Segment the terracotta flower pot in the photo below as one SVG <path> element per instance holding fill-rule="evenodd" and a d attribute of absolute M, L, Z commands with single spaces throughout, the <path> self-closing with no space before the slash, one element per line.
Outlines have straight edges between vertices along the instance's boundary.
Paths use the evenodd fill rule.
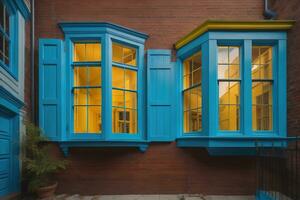
<path fill-rule="evenodd" d="M 40 187 L 37 191 L 37 192 L 39 199 L 44 199 L 53 197 L 55 193 L 57 186 L 58 185 L 57 182 L 52 185 L 44 187 Z"/>

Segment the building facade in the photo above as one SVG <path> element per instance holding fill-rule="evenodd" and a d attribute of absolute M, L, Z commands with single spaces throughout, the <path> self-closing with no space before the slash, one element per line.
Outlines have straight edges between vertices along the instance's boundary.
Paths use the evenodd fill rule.
<path fill-rule="evenodd" d="M 287 3 L 272 1 L 271 8 L 278 13 L 277 20 L 264 20 L 264 2 L 260 0 L 239 1 L 235 0 L 225 1 L 165 0 L 143 1 L 97 1 L 93 0 L 53 1 L 38 0 L 35 6 L 35 78 L 31 79 L 29 67 L 26 74 L 25 61 L 31 57 L 19 47 L 22 63 L 18 71 L 25 85 L 19 84 L 19 93 L 10 92 L 20 101 L 17 109 L 24 103 L 28 110 L 27 114 L 33 117 L 53 143 L 53 153 L 70 161 L 68 169 L 58 175 L 58 193 L 103 194 L 160 194 L 193 193 L 232 195 L 253 195 L 255 191 L 255 145 L 284 147 L 287 136 L 299 135 L 298 99 L 297 56 L 300 44 L 297 34 L 300 4 L 295 0 Z M 16 84 L 3 80 L 5 87 Z M 21 45 L 29 47 L 28 38 Z M 31 94 L 32 83 L 36 94 Z M 26 33 L 19 34 L 24 38 Z"/>

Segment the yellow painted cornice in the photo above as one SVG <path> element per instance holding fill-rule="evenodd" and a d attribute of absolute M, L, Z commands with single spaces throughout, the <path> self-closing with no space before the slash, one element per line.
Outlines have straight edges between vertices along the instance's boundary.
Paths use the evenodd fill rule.
<path fill-rule="evenodd" d="M 190 42 L 204 33 L 208 31 L 215 30 L 250 30 L 248 31 L 257 30 L 286 30 L 291 29 L 295 22 L 294 20 L 271 20 L 249 21 L 230 21 L 212 20 L 208 20 L 181 39 L 175 43 L 175 48 L 178 49 Z"/>

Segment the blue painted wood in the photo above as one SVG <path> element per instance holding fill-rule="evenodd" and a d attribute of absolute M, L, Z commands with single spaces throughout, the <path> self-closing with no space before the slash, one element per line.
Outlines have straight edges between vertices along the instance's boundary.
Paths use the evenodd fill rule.
<path fill-rule="evenodd" d="M 174 63 L 171 62 L 171 50 L 148 50 L 147 53 L 147 127 L 148 139 L 151 141 L 173 141 L 175 137 L 175 132 L 173 123 L 175 114 L 174 109 L 174 91 L 176 90 L 176 86 L 174 76 Z"/>
<path fill-rule="evenodd" d="M 0 198 L 9 194 L 20 191 L 20 182 L 19 161 L 19 115 L 11 111 L 6 108 L 0 106 Z"/>
<path fill-rule="evenodd" d="M 39 124 L 45 135 L 50 139 L 54 141 L 59 141 L 61 137 L 64 133 L 66 129 L 63 122 L 65 117 L 64 114 L 65 104 L 64 106 L 65 84 L 64 74 L 63 70 L 66 68 L 63 65 L 63 52 L 63 41 L 56 39 L 40 39 L 39 44 Z"/>

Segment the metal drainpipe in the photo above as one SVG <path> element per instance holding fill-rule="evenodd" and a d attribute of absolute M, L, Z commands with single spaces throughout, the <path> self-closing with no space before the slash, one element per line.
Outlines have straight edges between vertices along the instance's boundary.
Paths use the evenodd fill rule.
<path fill-rule="evenodd" d="M 264 0 L 264 11 L 263 16 L 264 14 L 265 19 L 275 19 L 277 17 L 277 13 L 276 12 L 269 9 L 268 6 L 268 0 Z"/>
<path fill-rule="evenodd" d="M 31 82 L 31 121 L 34 123 L 36 123 L 35 106 L 35 68 L 34 70 L 35 62 L 35 52 L 34 54 L 35 48 L 35 9 L 35 1 L 33 0 L 31 0 L 31 25 L 30 36 L 31 40 L 30 53 L 30 60 L 31 66 L 30 70 Z"/>

